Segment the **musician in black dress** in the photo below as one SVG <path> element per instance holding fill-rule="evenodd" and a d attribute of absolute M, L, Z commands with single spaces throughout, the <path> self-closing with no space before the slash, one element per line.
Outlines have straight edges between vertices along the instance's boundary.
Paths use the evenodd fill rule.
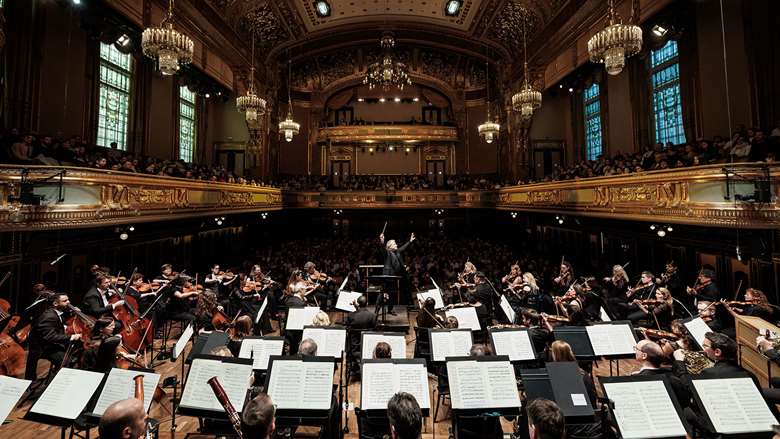
<path fill-rule="evenodd" d="M 400 276 L 400 282 L 397 284 L 395 280 L 386 282 L 386 292 L 389 303 L 389 308 L 388 313 L 394 315 L 393 307 L 394 297 L 402 294 L 406 297 L 410 282 L 409 283 L 408 275 L 403 258 L 403 253 L 416 238 L 413 232 L 408 242 L 399 247 L 395 240 L 390 240 L 385 244 L 385 237 L 383 232 L 379 238 L 381 243 L 385 245 L 383 249 L 385 261 L 384 259 L 383 275 L 396 276 Z M 400 290 L 397 295 L 395 290 L 400 283 Z"/>
<path fill-rule="evenodd" d="M 567 261 L 561 260 L 559 275 L 553 279 L 553 294 L 560 296 L 566 294 L 570 287 L 574 282 L 575 279 L 572 265 Z"/>

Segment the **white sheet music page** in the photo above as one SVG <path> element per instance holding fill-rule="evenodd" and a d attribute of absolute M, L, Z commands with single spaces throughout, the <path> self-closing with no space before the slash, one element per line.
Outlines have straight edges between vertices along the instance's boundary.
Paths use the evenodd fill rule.
<path fill-rule="evenodd" d="M 364 363 L 362 369 L 361 399 L 360 403 L 363 410 L 367 410 L 386 409 L 388 400 L 397 392 L 397 387 L 394 380 L 395 372 L 394 364 L 389 363 Z"/>
<path fill-rule="evenodd" d="M 174 360 L 178 358 L 186 347 L 186 345 L 194 333 L 194 329 L 192 324 L 189 324 L 185 329 L 180 337 L 177 341 L 173 349 L 172 356 Z"/>
<path fill-rule="evenodd" d="M 504 312 L 507 318 L 510 323 L 515 323 L 516 315 L 515 311 L 512 308 L 507 299 L 505 295 L 502 295 L 500 301 L 500 307 Z"/>
<path fill-rule="evenodd" d="M 771 412 L 754 382 L 749 378 L 705 379 L 691 380 L 717 433 L 730 434 L 771 431 L 773 425 L 779 423 Z"/>
<path fill-rule="evenodd" d="M 490 408 L 505 407 L 520 407 L 520 402 L 516 379 L 513 367 L 509 361 L 486 361 L 484 362 L 479 362 L 484 370 L 483 374 L 487 377 L 488 403 Z"/>
<path fill-rule="evenodd" d="M 286 330 L 302 330 L 306 326 L 311 325 L 314 317 L 320 311 L 320 307 L 305 307 L 301 308 L 289 308 L 288 312 Z"/>
<path fill-rule="evenodd" d="M 417 363 L 411 364 L 396 364 L 394 368 L 395 369 L 394 384 L 397 384 L 397 392 L 405 392 L 414 396 L 421 408 L 426 408 L 430 409 L 431 405 L 430 400 L 430 393 L 427 370 L 424 364 Z"/>
<path fill-rule="evenodd" d="M 250 381 L 253 371 L 253 364 L 243 364 L 228 362 L 222 363 L 222 370 L 218 378 L 232 404 L 237 411 L 241 413 L 248 389 L 249 389 Z"/>
<path fill-rule="evenodd" d="M 599 309 L 601 321 L 606 322 L 610 322 L 611 320 L 608 314 L 604 308 L 605 307 L 600 307 L 600 311 Z"/>
<path fill-rule="evenodd" d="M 68 368 L 61 368 L 57 374 L 47 387 L 41 396 L 31 408 L 30 412 L 66 419 L 75 419 L 80 415 L 100 384 L 104 375 L 100 373 Z"/>
<path fill-rule="evenodd" d="M 468 331 L 431 331 L 431 348 L 433 356 L 433 361 L 445 361 L 446 357 L 459 356 L 468 356 L 472 343 L 471 333 Z"/>
<path fill-rule="evenodd" d="M 330 408 L 331 402 L 333 375 L 335 368 L 334 363 L 329 361 L 307 362 L 300 360 L 278 360 L 273 363 L 269 383 L 268 392 L 279 409 L 313 409 L 326 410 Z"/>
<path fill-rule="evenodd" d="M 311 338 L 317 345 L 317 356 L 340 358 L 344 349 L 346 340 L 346 329 L 328 329 L 320 327 L 316 328 L 304 328 L 302 338 L 303 339 Z"/>
<path fill-rule="evenodd" d="M 434 308 L 438 310 L 444 308 L 443 298 L 442 298 L 440 290 L 438 288 L 434 288 L 426 291 L 417 293 L 418 304 L 421 308 L 428 297 L 433 298 L 435 302 Z"/>
<path fill-rule="evenodd" d="M 268 297 L 266 296 L 263 301 L 260 308 L 257 313 L 255 319 L 255 324 L 259 323 L 268 303 Z"/>
<path fill-rule="evenodd" d="M 197 358 L 193 360 L 182 396 L 181 405 L 190 408 L 218 411 L 224 412 L 224 409 L 217 399 L 208 383 L 209 379 L 216 376 L 236 410 L 241 412 L 252 372 L 252 365 L 226 362 L 210 359 Z"/>
<path fill-rule="evenodd" d="M 451 361 L 446 363 L 452 403 L 452 408 L 458 409 L 481 408 L 488 407 L 487 379 L 484 375 L 484 370 L 476 360 L 471 361 L 461 361 L 453 362 Z"/>
<path fill-rule="evenodd" d="M 633 439 L 674 437 L 687 435 L 685 428 L 662 381 L 639 381 L 635 382 L 605 383 L 604 387 L 608 398 L 615 402 L 614 414 L 623 439 Z"/>
<path fill-rule="evenodd" d="M 506 331 L 495 331 L 491 332 L 491 336 L 496 355 L 508 355 L 511 361 L 521 361 L 534 360 L 535 356 L 528 331 L 522 330 L 510 330 Z"/>
<path fill-rule="evenodd" d="M 0 375 L 0 426 L 5 421 L 7 417 L 16 405 L 31 383 L 31 380 L 25 380 L 7 376 Z"/>
<path fill-rule="evenodd" d="M 458 319 L 458 328 L 466 328 L 477 331 L 482 329 L 479 322 L 475 308 L 470 306 L 465 306 L 467 307 L 455 308 L 445 311 L 445 315 L 448 317 L 453 316 Z"/>
<path fill-rule="evenodd" d="M 335 308 L 346 312 L 355 312 L 357 308 L 353 305 L 357 299 L 363 295 L 359 292 L 342 291 L 338 294 L 336 303 Z"/>
<path fill-rule="evenodd" d="M 376 345 L 380 342 L 385 342 L 389 344 L 391 348 L 391 359 L 402 359 L 406 358 L 406 344 L 405 337 L 401 335 L 369 334 L 363 334 L 363 342 L 361 359 L 372 359 Z"/>
<path fill-rule="evenodd" d="M 144 410 L 148 412 L 156 388 L 160 379 L 160 375 L 156 373 L 146 372 L 142 372 L 117 368 L 113 368 L 109 373 L 107 379 L 93 411 L 95 415 L 101 416 L 107 407 L 114 402 L 134 397 L 135 389 L 135 385 L 134 378 L 139 375 L 143 375 L 144 401 Z"/>
<path fill-rule="evenodd" d="M 332 362 L 303 362 L 305 373 L 302 383 L 302 401 L 304 405 L 298 408 L 325 410 L 330 409 L 331 405 L 333 377 L 336 365 Z"/>
<path fill-rule="evenodd" d="M 270 355 L 282 355 L 284 343 L 284 340 L 249 339 L 245 338 L 242 341 L 239 353 L 239 358 L 253 359 L 253 368 L 260 370 L 267 370 Z"/>
<path fill-rule="evenodd" d="M 595 355 L 614 355 L 633 354 L 636 341 L 628 324 L 605 324 L 588 326 L 586 328 Z"/>
<path fill-rule="evenodd" d="M 700 347 L 702 346 L 705 338 L 705 334 L 712 331 L 708 325 L 700 316 L 683 324 L 689 331 L 694 339 L 696 340 Z"/>

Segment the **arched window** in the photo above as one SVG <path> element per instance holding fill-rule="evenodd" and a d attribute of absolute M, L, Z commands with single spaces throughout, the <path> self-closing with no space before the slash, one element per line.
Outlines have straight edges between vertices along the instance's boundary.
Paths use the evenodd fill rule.
<path fill-rule="evenodd" d="M 181 86 L 179 93 L 179 159 L 189 162 L 193 161 L 196 142 L 196 122 L 197 118 L 196 114 L 196 94 L 188 89 L 186 86 Z"/>
<path fill-rule="evenodd" d="M 112 44 L 100 44 L 99 85 L 99 97 L 98 120 L 96 142 L 98 146 L 108 147 L 115 141 L 118 149 L 125 150 L 128 136 L 128 125 L 132 78 L 132 55 L 122 53 Z"/>
<path fill-rule="evenodd" d="M 666 45 L 659 49 L 651 52 L 650 62 L 655 138 L 657 143 L 664 143 L 671 142 L 678 145 L 686 142 L 683 123 L 681 102 L 678 46 L 676 41 L 670 40 Z"/>
<path fill-rule="evenodd" d="M 600 98 L 600 94 L 599 84 L 594 83 L 583 91 L 585 137 L 586 157 L 589 160 L 596 160 L 603 152 L 601 116 Z"/>

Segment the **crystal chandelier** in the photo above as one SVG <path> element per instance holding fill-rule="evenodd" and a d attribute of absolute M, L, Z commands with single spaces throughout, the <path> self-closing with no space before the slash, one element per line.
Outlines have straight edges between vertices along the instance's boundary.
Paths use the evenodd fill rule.
<path fill-rule="evenodd" d="M 395 45 L 394 33 L 385 31 L 380 40 L 380 45 L 382 49 L 382 55 L 381 60 L 368 66 L 366 75 L 363 81 L 370 89 L 381 86 L 385 91 L 395 87 L 402 91 L 405 85 L 410 85 L 411 81 L 408 75 L 408 70 L 405 64 L 399 61 L 394 61 L 392 50 Z"/>
<path fill-rule="evenodd" d="M 180 33 L 173 28 L 173 0 L 169 0 L 169 6 L 166 18 L 162 21 L 158 27 L 153 27 L 145 29 L 142 34 L 142 48 L 143 52 L 146 56 L 157 60 L 160 72 L 164 75 L 173 75 L 177 73 L 181 65 L 190 63 L 193 59 L 194 45 L 193 41 L 187 36 Z"/>
<path fill-rule="evenodd" d="M 527 58 L 527 44 L 526 17 L 523 18 L 523 42 L 524 64 L 524 84 L 521 90 L 512 96 L 512 106 L 515 111 L 520 111 L 522 117 L 526 119 L 530 118 L 535 110 L 541 107 L 542 101 L 542 96 L 541 92 L 533 87 L 529 81 L 529 76 Z"/>
<path fill-rule="evenodd" d="M 613 0 L 608 0 L 608 23 L 607 27 L 593 36 L 588 42 L 588 51 L 590 55 L 590 60 L 595 63 L 604 63 L 607 73 L 611 75 L 617 75 L 623 70 L 626 58 L 639 52 L 642 47 L 642 29 L 638 26 L 630 24 L 622 24 L 620 17 L 614 10 Z"/>
<path fill-rule="evenodd" d="M 291 61 L 288 61 L 288 110 L 287 114 L 286 119 L 280 122 L 278 126 L 279 127 L 279 131 L 284 133 L 285 139 L 287 142 L 291 142 L 294 136 L 298 134 L 300 130 L 300 124 L 294 121 L 292 117 L 292 111 L 290 87 Z"/>
<path fill-rule="evenodd" d="M 254 76 L 255 74 L 254 59 L 255 54 L 254 49 L 254 33 L 252 34 L 251 57 L 252 65 L 250 71 L 250 80 L 248 89 L 245 95 L 241 96 L 236 99 L 236 105 L 239 112 L 244 112 L 247 123 L 257 121 L 259 115 L 265 114 L 266 108 L 266 101 L 256 95 L 254 87 Z"/>
<path fill-rule="evenodd" d="M 485 142 L 489 144 L 497 137 L 500 131 L 500 125 L 492 121 L 490 114 L 490 106 L 489 81 L 489 68 L 487 54 L 486 56 L 486 78 L 487 100 L 487 118 L 485 122 L 478 126 L 478 132 L 480 136 L 484 138 Z"/>

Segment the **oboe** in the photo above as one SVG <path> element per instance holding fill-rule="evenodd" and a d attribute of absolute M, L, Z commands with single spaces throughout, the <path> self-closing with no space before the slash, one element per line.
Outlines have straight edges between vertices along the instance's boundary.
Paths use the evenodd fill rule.
<path fill-rule="evenodd" d="M 240 416 L 230 401 L 223 387 L 219 382 L 217 377 L 212 377 L 207 382 L 211 387 L 217 399 L 223 407 L 227 414 L 229 419 L 239 439 L 243 439 L 243 436 L 241 428 L 241 420 Z"/>

